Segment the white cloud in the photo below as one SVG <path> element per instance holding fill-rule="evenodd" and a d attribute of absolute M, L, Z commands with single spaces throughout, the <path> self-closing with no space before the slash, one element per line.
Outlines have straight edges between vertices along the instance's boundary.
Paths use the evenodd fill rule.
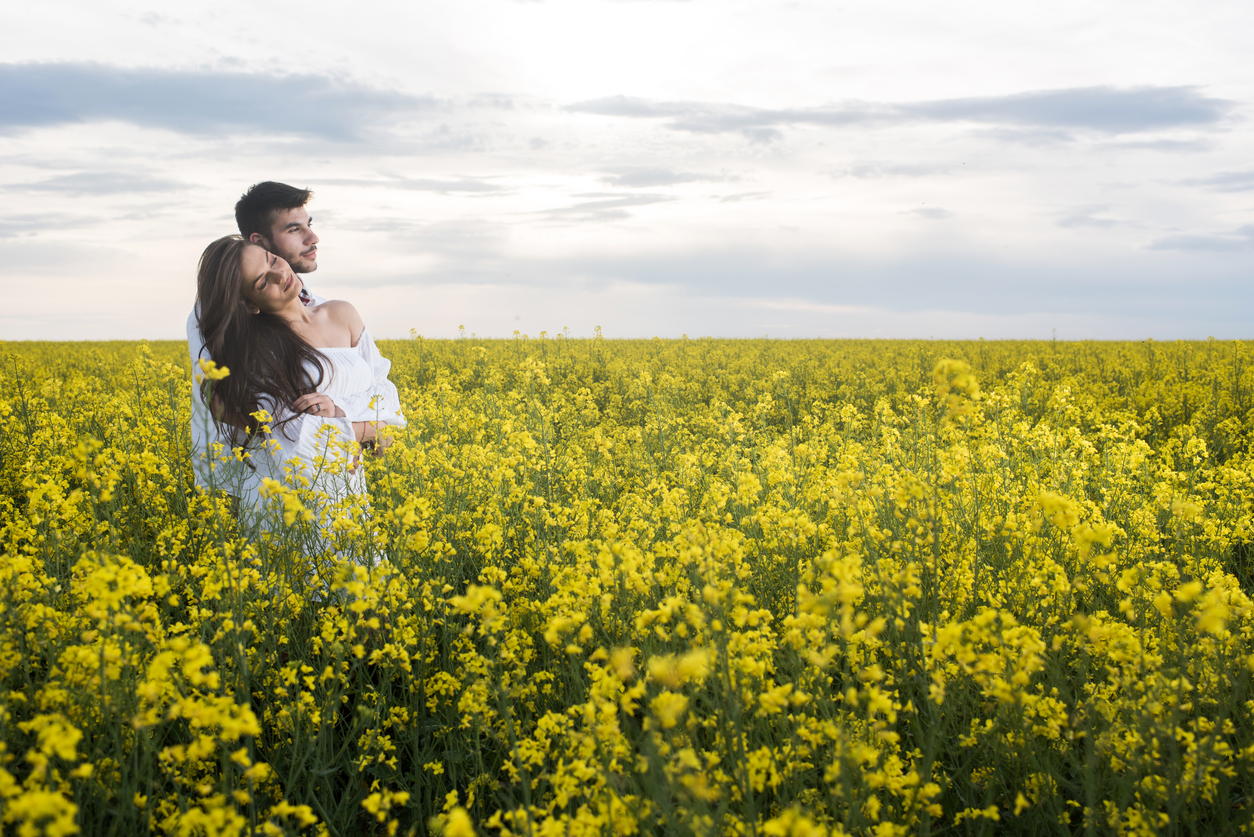
<path fill-rule="evenodd" d="M 940 207 L 920 207 L 909 210 L 910 213 L 929 220 L 944 220 L 955 217 L 955 213 L 947 209 Z"/>
<path fill-rule="evenodd" d="M 6 302 L 0 337 L 178 337 L 191 300 L 196 258 L 209 240 L 233 230 L 231 207 L 248 184 L 271 178 L 313 188 L 323 256 L 312 285 L 353 299 L 378 334 L 453 334 L 461 321 L 487 334 L 603 326 L 616 336 L 699 334 L 1029 335 L 1116 336 L 1248 335 L 1254 300 L 1247 278 L 1254 220 L 1249 162 L 1254 10 L 1232 7 L 1225 19 L 1130 2 L 961 8 L 904 0 L 873 4 L 780 4 L 763 0 L 660 2 L 445 0 L 390 9 L 385 27 L 371 8 L 311 1 L 299 17 L 253 3 L 171 10 L 148 0 L 51 0 L 15 10 L 0 35 L 0 290 Z M 1061 60 L 1059 44 L 1084 44 Z"/>
<path fill-rule="evenodd" d="M 1254 225 L 1246 225 L 1231 232 L 1216 234 L 1177 234 L 1165 236 L 1156 239 L 1149 244 L 1150 250 L 1169 250 L 1219 252 L 1254 250 Z"/>
<path fill-rule="evenodd" d="M 739 132 L 754 141 L 764 142 L 782 138 L 782 128 L 804 125 L 843 128 L 922 122 L 964 123 L 1013 127 L 991 135 L 1020 141 L 1038 139 L 1070 139 L 1072 130 L 1117 135 L 1184 127 L 1210 126 L 1221 122 L 1233 109 L 1233 102 L 1205 95 L 1193 86 L 1117 88 L 1100 86 L 1084 88 L 1032 91 L 1000 96 L 971 97 L 907 103 L 853 101 L 844 104 L 782 109 L 756 108 L 737 104 L 654 100 L 619 95 L 571 104 L 568 109 L 575 112 L 629 118 L 663 119 L 670 129 L 700 133 Z"/>
<path fill-rule="evenodd" d="M 1254 191 L 1254 169 L 1244 171 L 1231 171 L 1195 178 L 1190 178 L 1183 181 L 1186 185 L 1195 186 L 1218 192 L 1235 192 Z"/>
<path fill-rule="evenodd" d="M 180 191 L 191 188 L 189 184 L 157 177 L 141 172 L 107 171 L 95 171 L 60 175 L 31 182 L 13 184 L 7 188 L 18 190 L 59 193 L 71 195 L 98 195 L 148 193 Z"/>
<path fill-rule="evenodd" d="M 272 135 L 299 134 L 334 140 L 354 140 L 376 123 L 436 109 L 439 105 L 431 96 L 415 96 L 375 88 L 335 76 L 300 74 L 271 74 L 175 69 L 131 69 L 118 66 L 72 62 L 0 64 L 0 88 L 5 90 L 5 107 L 0 110 L 0 131 L 62 124 L 115 120 L 184 133 L 205 134 L 244 132 Z"/>

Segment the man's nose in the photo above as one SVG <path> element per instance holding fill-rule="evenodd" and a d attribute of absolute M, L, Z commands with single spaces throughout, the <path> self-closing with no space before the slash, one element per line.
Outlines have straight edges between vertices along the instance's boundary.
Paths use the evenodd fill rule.
<path fill-rule="evenodd" d="M 312 229 L 310 229 L 307 236 L 305 240 L 306 245 L 312 246 L 318 243 L 320 239 Z"/>

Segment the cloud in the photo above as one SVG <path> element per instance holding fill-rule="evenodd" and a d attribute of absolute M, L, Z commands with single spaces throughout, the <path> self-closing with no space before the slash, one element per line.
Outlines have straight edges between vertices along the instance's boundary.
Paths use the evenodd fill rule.
<path fill-rule="evenodd" d="M 202 70 L 132 69 L 89 63 L 0 63 L 0 130 L 111 120 L 184 133 L 216 136 L 225 133 L 258 133 L 276 135 L 298 135 L 338 141 L 360 139 L 363 130 L 377 125 L 384 119 L 436 109 L 437 100 L 374 88 L 337 77 L 295 74 L 283 75 Z"/>
<path fill-rule="evenodd" d="M 660 253 L 587 254 L 564 258 L 512 258 L 508 260 L 512 284 L 534 288 L 610 288 L 622 284 L 672 287 L 691 297 L 719 296 L 807 300 L 820 305 L 881 306 L 913 311 L 955 307 L 988 314 L 1116 309 L 1129 316 L 1156 315 L 1183 322 L 1249 321 L 1254 294 L 1249 285 L 1245 253 L 1224 254 L 1200 264 L 1188 283 L 1180 284 L 1178 264 L 1143 251 L 1133 255 L 1137 268 L 1112 274 L 1107 264 L 1071 258 L 1065 252 L 1031 262 L 1007 261 L 983 254 L 939 254 L 931 251 L 882 259 L 853 258 L 832 252 L 795 246 L 786 251 L 761 245 L 732 243 L 726 246 L 683 249 Z"/>
<path fill-rule="evenodd" d="M 1231 108 L 1232 102 L 1203 96 L 1193 86 L 1118 88 L 1100 86 L 1095 87 L 1029 92 L 1005 96 L 950 99 L 902 106 L 903 113 L 941 121 L 967 121 L 991 124 L 1078 129 L 1110 134 L 1122 134 L 1161 129 L 1213 124 L 1223 118 Z"/>
<path fill-rule="evenodd" d="M 138 16 L 136 20 L 143 24 L 154 27 L 172 24 L 177 22 L 173 18 L 151 11 L 146 11 Z"/>
<path fill-rule="evenodd" d="M 1213 235 L 1182 234 L 1163 237 L 1155 240 L 1148 245 L 1149 250 L 1216 251 L 1233 251 L 1254 249 L 1254 225 L 1245 225 L 1227 234 Z"/>
<path fill-rule="evenodd" d="M 877 161 L 859 161 L 845 168 L 829 172 L 830 177 L 839 178 L 874 179 L 897 177 L 923 177 L 948 173 L 951 167 L 928 164 L 906 164 Z"/>
<path fill-rule="evenodd" d="M 459 259 L 478 259 L 485 256 L 495 259 L 502 253 L 506 238 L 507 227 L 479 218 L 453 219 L 427 223 L 414 220 L 405 214 L 359 218 L 335 215 L 335 226 L 340 229 L 358 232 L 383 233 L 404 245 L 404 252 L 416 251 Z"/>
<path fill-rule="evenodd" d="M 1187 179 L 1182 182 L 1186 185 L 1199 187 L 1218 192 L 1231 192 L 1254 191 L 1254 170 L 1238 171 L 1222 172 L 1208 177 Z"/>
<path fill-rule="evenodd" d="M 774 193 L 769 191 L 760 191 L 758 192 L 748 192 L 732 194 L 718 197 L 721 203 L 731 203 L 735 202 L 759 200 L 769 196 Z"/>
<path fill-rule="evenodd" d="M 1064 217 L 1057 221 L 1057 226 L 1070 229 L 1079 228 L 1109 228 L 1125 223 L 1118 220 L 1101 217 L 1093 213 L 1100 212 L 1108 207 L 1095 207 L 1088 211 L 1082 211 Z"/>
<path fill-rule="evenodd" d="M 575 103 L 567 107 L 569 111 L 627 118 L 664 119 L 670 129 L 700 133 L 738 132 L 752 140 L 764 142 L 780 138 L 782 128 L 800 125 L 833 126 L 937 122 L 978 124 L 1022 129 L 1003 138 L 1012 139 L 1067 139 L 1074 130 L 1117 135 L 1172 128 L 1202 126 L 1217 123 L 1231 111 L 1234 103 L 1202 95 L 1194 86 L 1118 88 L 1099 86 L 1095 87 L 1037 91 L 1002 96 L 962 98 L 903 104 L 856 102 L 800 109 L 765 109 L 732 104 L 682 101 L 668 102 L 619 95 Z"/>
<path fill-rule="evenodd" d="M 977 131 L 978 136 L 1006 143 L 1015 143 L 1032 147 L 1042 147 L 1055 146 L 1074 142 L 1077 138 L 1074 132 L 1058 128 L 1048 127 L 1026 129 L 1018 128 L 988 128 Z"/>
<path fill-rule="evenodd" d="M 779 127 L 801 124 L 842 125 L 865 123 L 877 118 L 877 114 L 854 105 L 798 110 L 769 110 L 729 104 L 690 102 L 663 102 L 621 95 L 582 102 L 568 106 L 568 111 L 631 118 L 660 118 L 669 120 L 668 127 L 677 130 L 699 133 L 737 132 L 756 142 L 768 142 L 782 137 Z M 892 114 L 884 111 L 878 118 L 887 119 Z"/>
<path fill-rule="evenodd" d="M 633 207 L 650 205 L 674 200 L 671 196 L 656 195 L 607 196 L 595 195 L 601 199 L 583 202 L 570 206 L 548 210 L 545 214 L 552 220 L 564 220 L 602 222 L 606 221 L 623 220 L 632 216 L 626 209 Z"/>
<path fill-rule="evenodd" d="M 455 219 L 414 226 L 408 229 L 399 226 L 393 236 L 408 251 L 430 256 L 436 256 L 460 269 L 477 268 L 485 265 L 494 265 L 502 259 L 506 240 L 506 230 L 499 225 L 480 219 Z"/>
<path fill-rule="evenodd" d="M 939 207 L 925 207 L 909 210 L 910 213 L 931 220 L 942 220 L 955 217 L 955 213 L 949 210 Z"/>
<path fill-rule="evenodd" d="M 614 173 L 603 176 L 602 181 L 612 186 L 632 188 L 650 188 L 702 181 L 721 181 L 731 179 L 726 177 L 652 167 L 628 167 L 610 170 Z"/>
<path fill-rule="evenodd" d="M 73 285 L 65 280 L 66 275 L 88 275 L 124 264 L 134 264 L 134 254 L 115 246 L 77 243 L 72 241 L 43 239 L 37 236 L 27 237 L 11 237 L 0 241 L 0 262 L 5 268 L 0 277 L 0 294 L 4 294 L 9 310 L 23 311 L 25 299 L 16 298 L 18 293 L 28 298 L 32 294 L 38 295 L 45 303 L 55 305 L 58 300 L 65 301 L 62 292 Z M 56 286 L 42 285 L 35 287 L 26 286 L 21 283 L 22 276 L 50 276 L 59 280 Z M 99 289 L 94 289 L 84 297 L 89 298 Z"/>
<path fill-rule="evenodd" d="M 137 173 L 107 172 L 83 172 L 58 176 L 35 182 L 15 184 L 7 188 L 79 195 L 106 195 L 130 193 L 148 193 L 178 191 L 191 187 L 187 184 Z"/>
<path fill-rule="evenodd" d="M 23 236 L 33 236 L 43 232 L 62 229 L 81 228 L 95 223 L 90 219 L 64 214 L 28 214 L 0 218 L 0 238 L 11 238 Z"/>
<path fill-rule="evenodd" d="M 1213 142 L 1201 139 L 1191 140 L 1167 139 L 1151 140 L 1120 141 L 1112 144 L 1120 149 L 1135 150 L 1145 150 L 1175 153 L 1188 153 L 1209 151 L 1213 146 Z"/>
<path fill-rule="evenodd" d="M 331 184 L 390 188 L 411 191 L 425 191 L 443 194 L 465 193 L 474 194 L 497 193 L 503 191 L 503 187 L 489 182 L 485 178 L 463 177 L 448 179 L 389 177 L 384 179 L 373 180 L 369 179 L 335 179 L 324 181 Z"/>

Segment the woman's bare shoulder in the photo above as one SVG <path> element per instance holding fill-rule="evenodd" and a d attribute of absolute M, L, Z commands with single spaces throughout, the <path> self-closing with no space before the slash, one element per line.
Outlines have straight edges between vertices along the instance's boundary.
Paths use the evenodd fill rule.
<path fill-rule="evenodd" d="M 352 340 L 352 345 L 356 344 L 364 328 L 364 324 L 357 310 L 350 302 L 343 300 L 328 300 L 319 306 L 319 311 L 337 324 L 349 330 Z"/>

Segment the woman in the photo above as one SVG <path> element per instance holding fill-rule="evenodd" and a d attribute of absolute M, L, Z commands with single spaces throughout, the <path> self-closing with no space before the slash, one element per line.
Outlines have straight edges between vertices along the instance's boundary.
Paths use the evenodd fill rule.
<path fill-rule="evenodd" d="M 331 523 L 326 507 L 352 497 L 365 498 L 365 481 L 358 460 L 363 445 L 374 446 L 381 425 L 405 426 L 396 388 L 387 378 L 391 363 L 379 353 L 355 308 L 349 302 L 333 301 L 306 307 L 299 298 L 302 284 L 285 260 L 237 236 L 227 236 L 208 245 L 199 262 L 197 298 L 198 324 L 207 351 L 218 366 L 230 369 L 227 378 L 202 383 L 201 397 L 209 397 L 211 412 L 222 434 L 247 452 L 259 475 L 293 486 L 312 487 L 321 538 L 325 545 Z M 241 510 L 261 509 L 263 489 L 249 488 L 241 498 Z"/>

